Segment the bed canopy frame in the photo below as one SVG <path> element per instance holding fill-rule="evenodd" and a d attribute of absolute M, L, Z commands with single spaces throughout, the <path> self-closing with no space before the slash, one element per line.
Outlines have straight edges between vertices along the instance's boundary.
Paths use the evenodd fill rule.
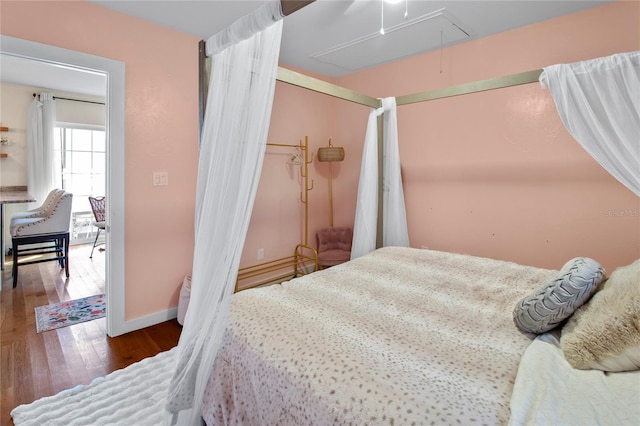
<path fill-rule="evenodd" d="M 192 303 L 185 316 L 185 325 L 179 342 L 174 374 L 168 387 L 166 408 L 173 424 L 181 423 L 199 424 L 206 386 L 224 338 L 233 298 L 233 286 L 242 246 L 250 218 L 248 214 L 256 195 L 260 168 L 266 148 L 255 143 L 266 144 L 269 114 L 272 105 L 276 80 L 377 109 L 392 102 L 390 117 L 395 118 L 395 106 L 531 83 L 546 75 L 539 70 L 394 98 L 377 99 L 322 81 L 283 69 L 276 73 L 277 50 L 282 32 L 282 12 L 294 3 L 298 6 L 296 10 L 312 2 L 288 2 L 284 0 L 273 0 L 256 12 L 213 39 L 212 52 L 229 47 L 236 35 L 243 37 L 249 32 L 247 46 L 233 46 L 227 51 L 220 50 L 214 57 L 220 59 L 221 71 L 212 73 L 212 80 L 226 86 L 220 88 L 220 97 L 216 96 L 215 109 L 207 112 L 207 125 L 203 127 L 205 146 L 200 160 L 207 175 L 198 196 L 199 208 L 196 215 L 197 232 L 203 231 L 195 243 Z M 231 66 L 235 63 L 244 66 L 251 58 L 246 55 L 246 48 L 261 50 L 254 63 L 263 71 L 250 76 L 247 71 L 237 82 L 225 78 L 232 74 Z M 238 194 L 226 190 L 225 181 L 210 179 L 211 175 L 220 175 L 231 158 L 247 168 L 236 168 L 231 178 Z M 205 100 L 206 74 L 207 61 L 203 42 L 201 42 L 200 66 L 201 78 L 201 102 Z M 241 129 L 240 137 L 247 138 L 247 144 L 213 145 L 219 141 L 226 141 Z M 382 246 L 382 194 L 378 201 L 378 232 L 376 246 Z M 211 253 L 225 249 L 231 240 L 232 244 L 227 255 L 211 260 Z M 259 38 L 249 21 L 255 17 L 262 30 Z M 226 127 L 226 123 L 240 114 L 239 125 Z M 233 103 L 228 111 L 225 102 L 230 97 L 244 102 Z M 371 119 L 367 127 L 375 127 L 374 111 L 368 111 Z M 217 135 L 214 126 L 221 125 L 226 134 Z M 213 215 L 205 215 L 204 209 L 217 207 Z M 255 106 L 255 111 L 246 114 L 248 102 Z M 378 152 L 382 151 L 381 137 L 378 137 Z M 223 208 L 227 212 L 232 209 L 232 214 L 222 215 Z M 372 149 L 371 142 L 367 141 L 367 150 Z M 382 185 L 378 184 L 378 194 L 382 193 Z M 250 174 L 250 181 L 241 179 Z M 215 238 L 206 238 L 207 231 Z M 270 27 L 270 21 L 279 23 Z M 378 119 L 378 129 L 383 123 Z M 238 98 L 235 92 L 243 93 Z M 389 124 L 396 130 L 394 122 Z"/>
<path fill-rule="evenodd" d="M 396 96 L 396 105 L 398 106 L 469 94 L 509 87 L 538 82 L 543 69 L 529 71 L 483 80 L 400 96 Z M 373 108 L 382 108 L 382 103 L 381 99 L 364 94 L 297 72 L 282 67 L 278 67 L 276 80 L 285 83 L 361 105 Z M 382 248 L 383 198 L 382 150 L 383 152 L 382 131 L 383 118 L 381 114 L 378 119 L 378 194 L 377 235 L 376 248 Z M 199 95 L 200 127 L 202 127 L 208 89 L 207 72 L 207 61 L 205 41 L 201 40 L 199 44 Z M 314 2 L 316 0 L 281 0 L 282 13 L 285 17 Z"/>
<path fill-rule="evenodd" d="M 234 225 L 234 232 L 228 234 L 236 239 L 236 244 L 228 257 L 212 262 L 206 261 L 211 248 L 201 241 L 196 241 L 194 256 L 194 280 L 192 306 L 186 313 L 185 328 L 181 334 L 174 373 L 168 390 L 166 407 L 173 425 L 182 419 L 191 423 L 198 423 L 205 388 L 215 358 L 221 345 L 232 298 L 232 281 L 240 252 L 242 243 L 237 240 L 245 232 L 248 220 L 246 209 L 242 218 L 226 216 L 219 222 L 213 216 L 203 223 L 207 229 L 216 232 L 228 222 Z M 400 105 L 535 82 L 542 71 L 472 83 L 392 99 L 396 105 Z M 387 102 L 388 98 L 381 100 L 279 67 L 275 80 L 377 109 Z M 276 53 L 273 47 L 276 37 L 281 37 L 282 25 L 266 29 L 265 43 L 261 44 L 252 39 L 249 45 L 266 49 L 265 58 L 259 58 L 260 65 L 269 66 L 269 79 L 273 78 Z M 199 57 L 200 89 L 200 111 L 204 113 L 207 89 L 206 72 L 207 62 L 205 44 L 201 40 Z M 272 102 L 275 81 L 266 81 L 262 78 L 257 88 L 265 90 L 247 93 L 247 101 L 266 101 L 265 96 Z M 254 136 L 266 141 L 267 118 L 264 113 L 271 110 L 262 104 L 255 107 L 262 115 L 246 116 L 248 121 L 253 120 L 258 128 Z M 255 173 L 243 189 L 243 205 L 237 204 L 236 209 L 249 206 L 255 196 L 257 182 Z M 382 220 L 383 202 L 382 183 L 378 180 L 377 248 L 382 246 Z M 314 1 L 294 1 L 280 0 L 282 15 L 286 16 Z M 260 146 L 255 150 L 245 151 L 249 166 L 256 166 L 265 153 Z M 202 157 L 206 166 L 209 161 L 214 167 L 224 161 L 224 156 L 219 156 L 207 145 L 206 157 Z M 216 196 L 221 186 L 217 181 L 216 185 L 205 186 L 206 191 L 202 196 L 203 200 L 212 204 L 212 196 Z M 277 8 L 277 2 L 266 5 L 260 12 L 279 18 L 273 9 Z M 206 137 L 213 143 L 217 140 L 210 127 L 202 127 Z M 241 146 L 222 146 L 230 151 L 222 153 L 230 157 L 237 153 L 232 150 Z M 227 192 L 221 202 L 232 205 L 232 193 Z M 212 285 L 206 286 L 207 275 L 218 275 Z M 378 136 L 378 152 L 382 154 L 382 136 Z M 230 68 L 224 54 L 219 56 L 225 67 Z M 237 46 L 228 53 L 240 57 Z M 379 179 L 380 180 L 382 156 L 378 156 Z M 218 239 L 214 248 L 218 250 L 224 240 Z M 243 31 L 249 26 L 241 21 L 239 26 Z M 223 114 L 212 119 L 214 123 L 223 119 Z M 378 129 L 382 128 L 382 119 L 378 118 Z M 224 81 L 221 77 L 214 74 L 216 81 Z M 267 25 L 266 17 L 259 25 Z M 268 74 L 259 74 L 256 78 L 263 77 Z M 243 106 L 239 104 L 233 113 Z M 201 115 L 201 126 L 205 115 Z M 262 99 L 255 99 L 257 93 Z"/>

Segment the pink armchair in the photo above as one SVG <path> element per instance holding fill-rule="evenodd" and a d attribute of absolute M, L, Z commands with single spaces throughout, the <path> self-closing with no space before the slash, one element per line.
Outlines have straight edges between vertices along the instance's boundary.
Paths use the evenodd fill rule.
<path fill-rule="evenodd" d="M 340 264 L 350 260 L 352 240 L 352 229 L 348 227 L 332 227 L 319 230 L 316 234 L 316 239 L 318 251 L 318 263 L 320 269 Z"/>

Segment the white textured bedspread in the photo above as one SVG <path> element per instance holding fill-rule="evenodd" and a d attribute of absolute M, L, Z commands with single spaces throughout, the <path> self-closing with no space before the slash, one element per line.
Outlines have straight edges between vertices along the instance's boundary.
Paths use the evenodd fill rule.
<path fill-rule="evenodd" d="M 165 424 L 170 417 L 165 408 L 167 393 L 175 365 L 174 358 L 177 350 L 174 348 L 130 365 L 123 369 L 115 371 L 104 377 L 97 378 L 87 385 L 79 385 L 52 396 L 39 399 L 29 404 L 20 405 L 12 410 L 11 414 L 15 426 L 123 426 L 127 425 L 144 426 L 157 426 Z"/>
<path fill-rule="evenodd" d="M 537 337 L 523 354 L 511 400 L 512 413 L 510 421 L 511 426 L 584 425 L 640 426 L 640 371 L 608 373 L 597 370 L 575 370 L 565 359 L 561 349 L 559 339 L 555 333 L 546 333 Z"/>
<path fill-rule="evenodd" d="M 283 425 L 383 424 L 394 425 L 429 424 L 507 424 L 510 416 L 509 402 L 520 358 L 532 338 L 518 332 L 512 320 L 512 311 L 516 301 L 554 276 L 556 272 L 502 261 L 427 250 L 387 247 L 353 261 L 279 285 L 244 291 L 234 295 L 228 329 L 205 395 L 203 415 L 208 424 Z"/>

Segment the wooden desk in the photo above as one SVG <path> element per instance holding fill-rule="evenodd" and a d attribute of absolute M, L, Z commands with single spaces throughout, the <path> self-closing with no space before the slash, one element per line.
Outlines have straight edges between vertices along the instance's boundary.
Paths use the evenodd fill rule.
<path fill-rule="evenodd" d="M 36 201 L 34 197 L 30 194 L 28 192 L 26 187 L 18 186 L 7 186 L 3 187 L 0 187 L 0 249 L 2 254 L 2 258 L 0 261 L 0 270 L 4 270 L 6 253 L 5 252 L 4 235 L 5 233 L 4 228 L 5 224 L 4 217 L 4 204 L 17 203 L 28 203 Z"/>

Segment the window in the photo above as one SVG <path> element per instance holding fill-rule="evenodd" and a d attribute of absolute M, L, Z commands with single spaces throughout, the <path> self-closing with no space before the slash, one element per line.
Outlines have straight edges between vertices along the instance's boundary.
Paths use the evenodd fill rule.
<path fill-rule="evenodd" d="M 100 196 L 105 195 L 106 187 L 105 179 L 106 161 L 106 134 L 103 126 L 91 126 L 67 123 L 58 123 L 55 132 L 54 156 L 57 160 L 55 171 L 61 182 L 60 186 L 73 194 L 71 233 L 72 243 L 83 243 L 92 242 L 98 229 L 92 224 L 93 217 L 90 205 L 88 201 L 88 196 Z"/>

